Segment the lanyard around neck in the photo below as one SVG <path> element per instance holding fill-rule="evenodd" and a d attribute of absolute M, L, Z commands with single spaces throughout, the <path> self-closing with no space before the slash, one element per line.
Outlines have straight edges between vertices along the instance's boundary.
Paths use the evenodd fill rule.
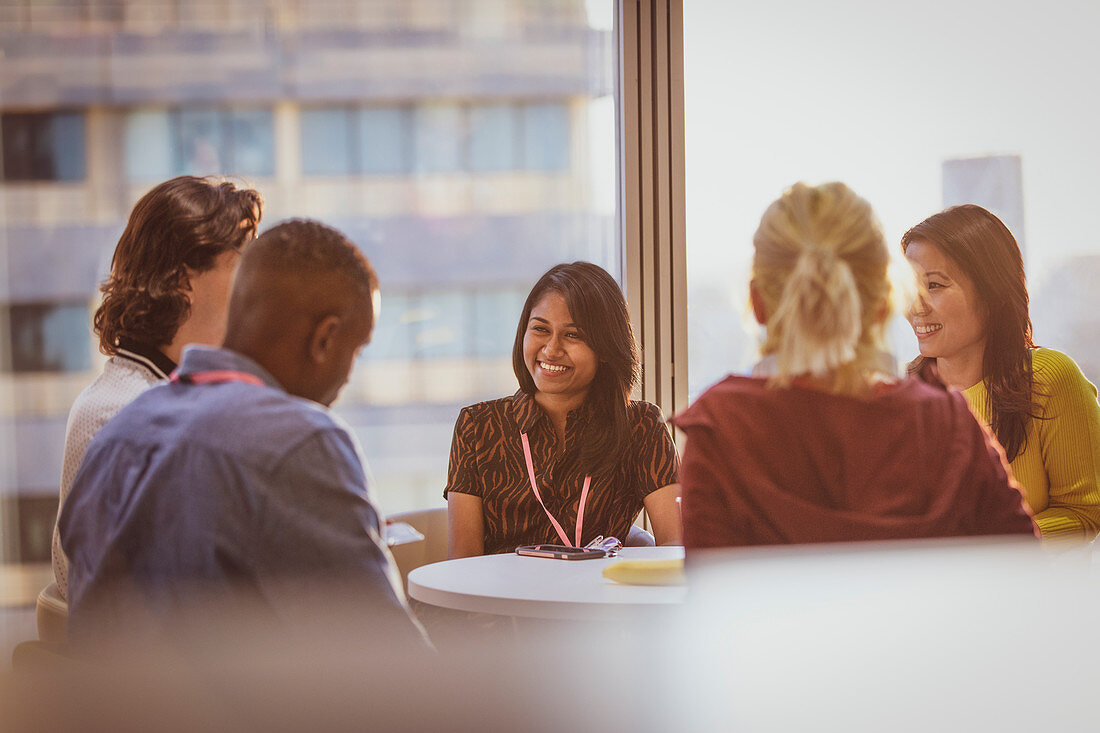
<path fill-rule="evenodd" d="M 196 385 L 217 384 L 231 382 L 239 382 L 261 386 L 265 383 L 257 376 L 245 372 L 233 370 L 214 370 L 182 374 L 177 370 L 170 376 L 170 381 L 179 383 Z"/>
<path fill-rule="evenodd" d="M 566 532 L 550 511 L 545 506 L 537 486 L 529 442 L 526 432 L 522 433 L 521 437 L 528 474 L 532 491 L 564 544 L 569 546 L 570 542 Z M 581 542 L 584 511 L 590 487 L 591 475 L 586 475 L 584 481 L 578 509 L 575 531 L 575 541 L 571 546 L 580 548 Z"/>

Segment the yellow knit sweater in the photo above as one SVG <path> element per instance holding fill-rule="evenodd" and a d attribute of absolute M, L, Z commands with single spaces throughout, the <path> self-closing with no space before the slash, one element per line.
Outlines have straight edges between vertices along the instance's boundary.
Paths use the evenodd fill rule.
<path fill-rule="evenodd" d="M 1079 538 L 1090 542 L 1100 531 L 1100 405 L 1097 400 L 1097 388 L 1088 381 L 1071 358 L 1055 350 L 1040 348 L 1033 350 L 1033 391 L 1039 415 L 1047 419 L 1032 419 L 1028 425 L 1025 447 L 1010 464 L 1013 475 L 1025 494 L 1044 539 Z M 990 413 L 984 381 L 962 391 L 975 413 L 988 427 Z"/>

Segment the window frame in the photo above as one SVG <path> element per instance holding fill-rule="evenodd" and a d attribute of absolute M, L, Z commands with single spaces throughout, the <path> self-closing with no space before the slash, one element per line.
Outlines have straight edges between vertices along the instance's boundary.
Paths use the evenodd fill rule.
<path fill-rule="evenodd" d="M 0 303 L 0 337 L 4 341 L 0 346 L 0 376 L 6 379 L 18 378 L 24 375 L 46 374 L 56 376 L 72 374 L 82 374 L 92 367 L 91 353 L 86 341 L 70 341 L 67 334 L 51 329 L 50 316 L 65 314 L 65 320 L 79 315 L 77 332 L 83 332 L 92 315 L 87 300 L 80 298 L 50 300 L 16 301 Z M 38 360 L 27 360 L 17 345 L 17 338 L 29 333 L 34 341 L 41 341 Z M 52 355 L 59 356 L 56 365 L 46 358 Z M 75 354 L 76 363 L 70 363 Z M 69 352 L 74 345 L 77 350 Z M 61 336 L 52 340 L 50 336 Z"/>
<path fill-rule="evenodd" d="M 8 153 L 6 143 L 0 155 L 0 184 L 11 185 L 26 185 L 85 184 L 88 178 L 88 109 L 66 106 L 54 108 L 26 110 L 12 109 L 0 110 L 0 129 L 5 128 L 17 119 L 20 127 L 26 129 L 30 150 L 24 152 L 22 163 L 29 165 L 30 175 L 23 175 L 17 166 L 14 176 L 9 170 Z M 79 120 L 80 131 L 79 146 L 78 175 L 65 175 L 62 152 L 63 144 L 57 130 L 58 120 L 63 118 Z M 49 143 L 49 175 L 38 175 L 35 151 L 43 146 L 44 141 Z M 11 133 L 4 131 L 3 137 L 6 142 Z"/>
<path fill-rule="evenodd" d="M 619 192 L 620 209 L 618 222 L 622 269 L 620 274 L 639 345 L 643 376 L 634 396 L 657 404 L 667 417 L 688 407 L 686 231 L 685 216 L 683 4 L 681 0 L 616 0 L 616 36 L 619 46 L 617 65 Z"/>

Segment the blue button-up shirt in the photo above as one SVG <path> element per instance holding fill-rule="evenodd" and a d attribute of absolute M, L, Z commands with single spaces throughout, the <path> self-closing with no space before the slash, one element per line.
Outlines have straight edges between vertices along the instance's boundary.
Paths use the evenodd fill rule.
<path fill-rule="evenodd" d="M 70 631 L 78 636 L 82 628 L 124 632 L 128 616 L 138 610 L 146 623 L 179 614 L 201 594 L 205 598 L 247 597 L 249 603 L 286 621 L 309 604 L 302 588 L 339 590 L 340 597 L 370 606 L 361 610 L 389 618 L 386 627 L 416 628 L 407 611 L 388 551 L 381 541 L 380 519 L 370 500 L 367 479 L 357 446 L 347 430 L 321 405 L 287 394 L 269 373 L 252 360 L 226 349 L 189 347 L 177 371 L 183 376 L 219 369 L 257 376 L 262 384 L 234 380 L 200 385 L 177 380 L 150 388 L 112 419 L 91 442 L 59 521 L 64 550 L 70 558 Z"/>

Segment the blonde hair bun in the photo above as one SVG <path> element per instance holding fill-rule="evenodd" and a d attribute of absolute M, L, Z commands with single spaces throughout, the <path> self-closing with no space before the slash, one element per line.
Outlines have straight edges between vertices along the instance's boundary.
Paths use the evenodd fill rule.
<path fill-rule="evenodd" d="M 877 370 L 881 340 L 880 324 L 889 307 L 888 248 L 870 205 L 841 182 L 812 186 L 797 182 L 766 209 L 754 238 L 753 281 L 767 312 L 767 336 L 762 352 L 775 357 L 777 382 L 784 383 L 798 375 L 835 376 L 834 388 L 842 392 L 859 381 L 856 375 Z"/>

